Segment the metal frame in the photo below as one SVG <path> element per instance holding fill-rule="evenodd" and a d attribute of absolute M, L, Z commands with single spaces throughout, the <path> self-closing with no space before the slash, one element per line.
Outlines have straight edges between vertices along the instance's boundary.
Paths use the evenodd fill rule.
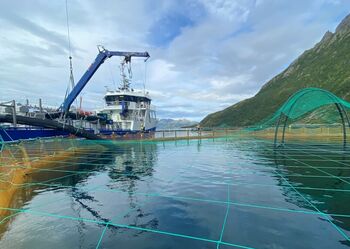
<path fill-rule="evenodd" d="M 274 137 L 274 147 L 276 148 L 280 146 L 284 146 L 285 142 L 285 131 L 288 119 L 288 115 L 286 115 L 283 113 L 281 113 L 277 123 L 276 125 Z M 342 122 L 343 138 L 343 144 L 344 148 L 346 147 L 347 143 L 347 136 L 346 127 L 350 128 L 350 121 L 346 111 L 343 105 L 339 103 L 334 103 L 339 113 Z M 280 124 L 283 118 L 284 118 L 283 126 L 281 143 L 277 147 L 278 132 Z M 291 108 L 288 113 L 289 114 L 291 110 Z"/>
<path fill-rule="evenodd" d="M 299 96 L 291 106 L 286 114 L 282 112 L 281 113 L 276 125 L 275 129 L 274 140 L 274 147 L 276 148 L 280 146 L 284 146 L 285 142 L 285 132 L 287 124 L 288 119 L 291 112 L 295 105 L 298 101 L 300 99 L 305 95 L 313 91 L 319 91 L 327 94 L 325 95 L 336 102 L 336 98 L 332 93 L 322 89 L 318 89 L 316 88 L 314 89 L 309 89 L 312 91 L 307 91 L 306 91 Z M 339 115 L 341 119 L 343 131 L 343 144 L 344 148 L 346 148 L 347 142 L 347 133 L 346 131 L 347 125 L 350 129 L 350 121 L 346 111 L 344 107 L 341 103 L 335 102 L 334 103 L 339 113 Z M 278 136 L 278 132 L 280 124 L 283 120 L 283 127 L 282 133 L 281 144 L 277 145 Z M 287 101 L 286 103 L 287 103 L 296 95 L 292 95 Z"/>

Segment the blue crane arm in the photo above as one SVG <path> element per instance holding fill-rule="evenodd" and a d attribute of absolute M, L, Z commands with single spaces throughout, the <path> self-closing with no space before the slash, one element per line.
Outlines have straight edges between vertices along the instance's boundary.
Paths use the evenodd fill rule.
<path fill-rule="evenodd" d="M 71 105 L 89 81 L 94 74 L 107 58 L 109 58 L 113 56 L 124 56 L 126 60 L 130 61 L 131 57 L 144 57 L 147 59 L 150 57 L 148 53 L 149 52 L 133 52 L 113 51 L 109 51 L 103 48 L 102 50 L 99 50 L 99 54 L 97 56 L 95 60 L 83 75 L 75 86 L 64 101 L 59 108 L 60 111 L 66 113 L 69 111 Z"/>

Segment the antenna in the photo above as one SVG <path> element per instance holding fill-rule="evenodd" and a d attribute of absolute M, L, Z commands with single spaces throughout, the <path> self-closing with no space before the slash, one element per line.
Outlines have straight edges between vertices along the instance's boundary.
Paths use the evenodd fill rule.
<path fill-rule="evenodd" d="M 147 73 L 147 58 L 144 62 L 145 67 L 144 68 L 144 78 L 143 85 L 144 95 L 146 92 L 145 88 L 146 90 L 146 85 Z"/>

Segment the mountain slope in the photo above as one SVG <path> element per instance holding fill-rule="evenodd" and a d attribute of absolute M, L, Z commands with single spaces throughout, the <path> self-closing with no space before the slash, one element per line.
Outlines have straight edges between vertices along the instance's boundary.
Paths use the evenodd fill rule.
<path fill-rule="evenodd" d="M 182 127 L 196 125 L 198 124 L 198 122 L 185 119 L 176 119 L 178 120 L 172 119 L 160 119 L 157 124 L 157 129 L 160 130 L 177 129 L 181 129 Z"/>
<path fill-rule="evenodd" d="M 322 40 L 311 49 L 306 51 L 300 56 L 285 70 L 266 83 L 254 97 L 241 101 L 221 111 L 210 114 L 201 121 L 200 125 L 204 127 L 225 126 L 243 126 L 252 125 L 273 114 L 288 98 L 292 94 L 302 88 L 309 87 L 317 87 L 326 89 L 349 101 L 350 99 L 350 15 L 348 15 L 338 26 L 335 32 L 326 32 Z"/>

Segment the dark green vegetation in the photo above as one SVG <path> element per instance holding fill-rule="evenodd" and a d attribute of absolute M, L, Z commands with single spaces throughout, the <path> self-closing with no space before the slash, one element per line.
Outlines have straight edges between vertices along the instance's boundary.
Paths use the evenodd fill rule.
<path fill-rule="evenodd" d="M 252 125 L 271 115 L 294 93 L 302 88 L 311 87 L 323 88 L 348 101 L 350 100 L 350 15 L 348 15 L 339 25 L 334 33 L 327 31 L 322 40 L 311 49 L 307 50 L 286 69 L 264 85 L 261 89 L 254 97 L 242 101 L 223 110 L 209 115 L 201 121 L 200 125 L 205 127 L 220 126 L 243 126 Z"/>

